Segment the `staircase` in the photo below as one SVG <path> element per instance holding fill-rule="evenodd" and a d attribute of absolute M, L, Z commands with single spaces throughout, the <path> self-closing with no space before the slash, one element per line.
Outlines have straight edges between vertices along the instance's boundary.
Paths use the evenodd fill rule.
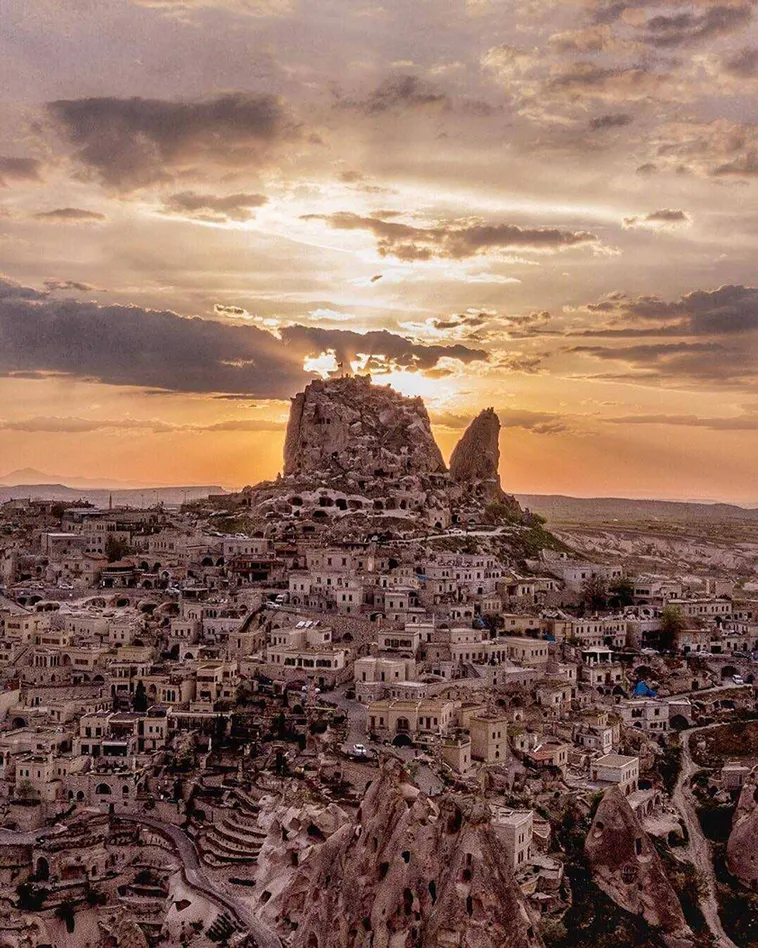
<path fill-rule="evenodd" d="M 254 799 L 238 788 L 235 792 L 237 806 L 226 813 L 206 831 L 201 841 L 202 858 L 208 865 L 216 867 L 236 865 L 251 865 L 255 863 L 267 833 L 259 827 L 257 820 L 259 809 Z"/>

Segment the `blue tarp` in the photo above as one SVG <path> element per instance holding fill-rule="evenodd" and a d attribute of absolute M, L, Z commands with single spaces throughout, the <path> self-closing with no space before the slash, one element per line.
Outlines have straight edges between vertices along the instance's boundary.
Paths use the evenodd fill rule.
<path fill-rule="evenodd" d="M 640 681 L 635 687 L 633 693 L 634 697 L 656 697 L 656 692 L 648 686 L 646 682 Z"/>

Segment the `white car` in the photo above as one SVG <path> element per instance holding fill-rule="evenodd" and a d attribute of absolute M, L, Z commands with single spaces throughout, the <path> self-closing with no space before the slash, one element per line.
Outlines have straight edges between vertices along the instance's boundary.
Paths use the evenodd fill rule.
<path fill-rule="evenodd" d="M 740 675 L 733 675 L 732 678 L 733 683 L 738 685 L 742 685 L 744 684 L 744 680 L 742 676 Z"/>
<path fill-rule="evenodd" d="M 360 743 L 353 744 L 352 750 L 354 755 L 361 756 L 367 756 L 367 751 L 366 746 Z"/>

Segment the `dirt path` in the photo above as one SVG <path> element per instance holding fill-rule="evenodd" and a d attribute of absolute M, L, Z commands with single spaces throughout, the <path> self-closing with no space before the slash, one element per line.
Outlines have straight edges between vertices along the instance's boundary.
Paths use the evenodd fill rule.
<path fill-rule="evenodd" d="M 692 735 L 719 725 L 709 725 L 682 732 L 681 741 L 682 752 L 680 773 L 672 795 L 673 802 L 681 814 L 688 832 L 688 842 L 686 853 L 705 881 L 707 892 L 700 905 L 705 920 L 718 948 L 739 948 L 725 933 L 720 920 L 716 895 L 716 881 L 711 848 L 710 844 L 703 834 L 697 814 L 690 786 L 691 777 L 699 769 L 692 759 L 689 746 Z"/>

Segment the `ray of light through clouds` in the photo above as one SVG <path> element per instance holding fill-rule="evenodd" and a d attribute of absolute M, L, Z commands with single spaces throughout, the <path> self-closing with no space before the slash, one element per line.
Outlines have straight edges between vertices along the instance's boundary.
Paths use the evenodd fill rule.
<path fill-rule="evenodd" d="M 5 0 L 0 53 L 0 455 L 4 469 L 32 467 L 79 475 L 148 481 L 246 484 L 278 471 L 288 399 L 311 379 L 350 367 L 426 401 L 446 453 L 476 410 L 493 404 L 502 418 L 503 483 L 512 491 L 720 498 L 758 502 L 754 471 L 758 455 L 758 284 L 754 248 L 758 224 L 758 13 L 754 0 L 384 0 L 108 0 Z"/>

